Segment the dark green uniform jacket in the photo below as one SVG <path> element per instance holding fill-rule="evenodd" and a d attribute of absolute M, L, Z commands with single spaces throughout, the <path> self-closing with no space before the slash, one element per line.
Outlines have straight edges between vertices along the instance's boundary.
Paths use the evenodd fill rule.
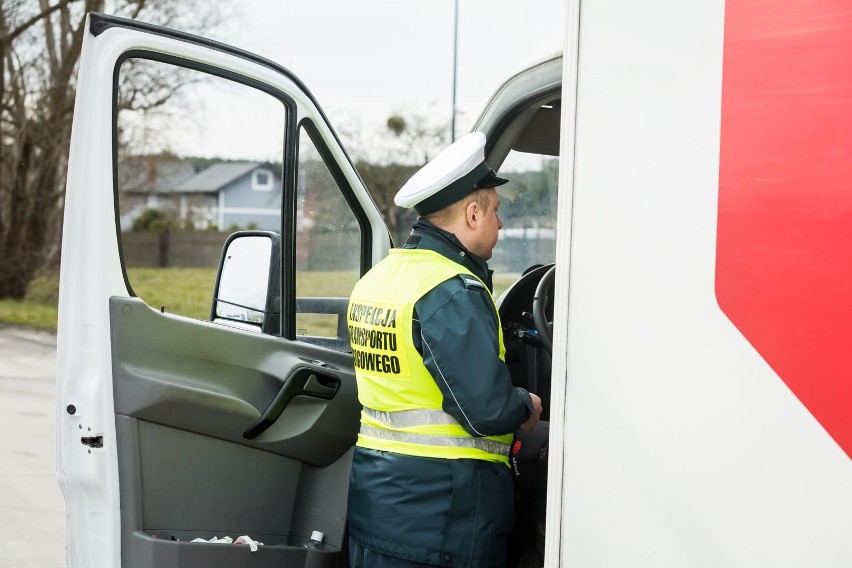
<path fill-rule="evenodd" d="M 482 460 L 420 458 L 356 447 L 351 472 L 348 511 L 351 537 L 366 548 L 412 561 L 440 566 L 505 566 L 506 544 L 514 524 L 513 481 L 507 465 Z M 499 359 L 497 316 L 489 291 L 456 276 L 434 288 L 415 304 L 413 341 L 443 395 L 443 407 L 473 436 L 500 435 L 515 431 L 528 417 L 533 408 L 529 392 L 512 386 L 507 366 Z M 431 249 L 469 269 L 491 288 L 491 273 L 485 261 L 466 250 L 454 235 L 418 219 L 404 248 Z"/>

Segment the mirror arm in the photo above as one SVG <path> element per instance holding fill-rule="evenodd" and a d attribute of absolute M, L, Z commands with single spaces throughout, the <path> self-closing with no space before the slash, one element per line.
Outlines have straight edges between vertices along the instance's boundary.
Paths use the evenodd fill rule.
<path fill-rule="evenodd" d="M 241 304 L 220 298 L 215 296 L 214 301 L 223 303 L 235 306 L 259 313 L 263 313 L 264 315 L 268 315 L 273 312 L 266 310 Z"/>

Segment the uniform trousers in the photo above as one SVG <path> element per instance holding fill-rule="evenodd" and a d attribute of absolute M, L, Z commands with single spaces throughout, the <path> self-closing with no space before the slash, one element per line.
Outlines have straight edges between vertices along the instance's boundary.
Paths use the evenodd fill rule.
<path fill-rule="evenodd" d="M 429 567 L 433 565 L 415 562 L 380 553 L 368 548 L 364 547 L 350 537 L 349 542 L 350 568 L 414 568 Z"/>

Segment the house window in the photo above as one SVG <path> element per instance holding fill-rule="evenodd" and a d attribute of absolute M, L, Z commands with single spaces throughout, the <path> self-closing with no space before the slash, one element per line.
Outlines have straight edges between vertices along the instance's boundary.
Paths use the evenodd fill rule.
<path fill-rule="evenodd" d="M 273 175 L 269 170 L 263 169 L 258 169 L 253 172 L 252 183 L 252 189 L 258 191 L 271 191 L 273 188 Z"/>

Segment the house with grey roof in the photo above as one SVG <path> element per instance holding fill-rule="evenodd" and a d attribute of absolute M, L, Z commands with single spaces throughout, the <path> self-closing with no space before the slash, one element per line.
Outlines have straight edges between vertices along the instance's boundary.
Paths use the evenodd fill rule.
<path fill-rule="evenodd" d="M 180 197 L 178 207 L 180 218 L 192 220 L 197 229 L 214 225 L 221 231 L 235 225 L 244 228 L 250 227 L 266 230 L 280 230 L 281 177 L 272 164 L 255 162 L 230 162 L 214 164 L 183 182 L 174 189 L 174 193 Z"/>
<path fill-rule="evenodd" d="M 120 160 L 118 168 L 118 188 L 122 195 L 119 201 L 121 230 L 125 231 L 131 228 L 134 220 L 147 209 L 157 209 L 165 211 L 174 211 L 173 189 L 184 181 L 195 175 L 196 171 L 191 161 L 171 156 L 134 156 Z"/>
<path fill-rule="evenodd" d="M 122 201 L 127 204 L 121 213 L 121 230 L 130 230 L 134 220 L 146 209 L 157 209 L 170 213 L 184 227 L 225 230 L 235 226 L 272 230 L 280 230 L 281 176 L 273 164 L 258 162 L 220 162 L 196 172 L 188 160 L 166 157 L 143 157 L 122 161 L 119 170 L 119 189 L 125 194 Z"/>

